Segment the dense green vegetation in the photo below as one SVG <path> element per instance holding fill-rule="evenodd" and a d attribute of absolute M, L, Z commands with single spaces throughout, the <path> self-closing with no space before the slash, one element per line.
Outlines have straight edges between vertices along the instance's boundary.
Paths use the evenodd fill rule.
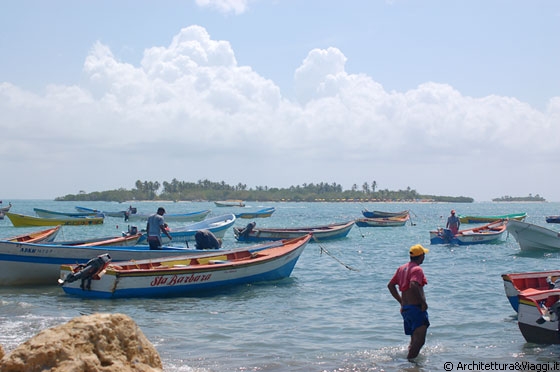
<path fill-rule="evenodd" d="M 355 183 L 350 190 L 343 190 L 341 185 L 334 183 L 305 184 L 286 188 L 277 188 L 265 186 L 250 188 L 240 183 L 234 186 L 229 185 L 224 182 L 213 182 L 205 179 L 197 182 L 187 182 L 174 179 L 170 182 L 136 181 L 135 188 L 129 190 L 122 188 L 115 190 L 88 193 L 81 191 L 77 194 L 71 194 L 54 199 L 61 201 L 113 201 L 122 202 L 134 200 L 157 200 L 198 201 L 202 200 L 215 201 L 233 199 L 249 201 L 304 201 L 308 202 L 321 201 L 337 202 L 352 201 L 418 201 L 422 200 L 442 202 L 458 202 L 470 203 L 474 200 L 469 197 L 461 197 L 422 195 L 409 187 L 405 190 L 391 191 L 387 189 L 377 191 L 377 184 L 374 180 L 371 184 L 364 182 L 360 188 Z"/>
<path fill-rule="evenodd" d="M 524 202 L 522 201 L 531 202 L 545 202 L 546 200 L 542 197 L 537 194 L 533 197 L 531 193 L 529 195 L 525 197 L 521 197 L 503 196 L 499 198 L 495 198 L 491 201 L 498 202 Z"/>

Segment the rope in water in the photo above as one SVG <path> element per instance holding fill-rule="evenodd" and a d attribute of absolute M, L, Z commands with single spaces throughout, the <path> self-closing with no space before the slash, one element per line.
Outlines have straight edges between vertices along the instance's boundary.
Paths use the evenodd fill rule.
<path fill-rule="evenodd" d="M 319 244 L 320 250 L 321 248 L 321 253 L 324 252 L 336 261 L 343 265 L 344 266 L 348 269 L 352 271 L 360 271 L 344 263 L 337 258 L 335 257 L 322 246 L 319 242 L 315 236 L 313 236 L 314 241 Z"/>

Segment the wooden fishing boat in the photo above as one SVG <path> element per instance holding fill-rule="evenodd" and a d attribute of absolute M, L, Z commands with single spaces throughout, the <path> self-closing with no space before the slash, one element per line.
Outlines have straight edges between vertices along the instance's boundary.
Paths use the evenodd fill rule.
<path fill-rule="evenodd" d="M 216 201 L 214 202 L 217 207 L 245 207 L 245 202 L 241 200 L 226 200 L 224 201 Z"/>
<path fill-rule="evenodd" d="M 549 216 L 546 216 L 545 219 L 547 223 L 560 223 L 560 215 L 553 215 Z"/>
<path fill-rule="evenodd" d="M 12 223 L 15 227 L 36 226 L 45 226 L 68 225 L 92 225 L 103 224 L 104 218 L 102 217 L 72 217 L 50 218 L 44 218 L 8 212 L 6 214 Z"/>
<path fill-rule="evenodd" d="M 0 212 L 5 212 L 3 213 L 9 212 L 9 211 L 12 206 L 11 201 L 8 206 L 2 207 L 0 207 Z"/>
<path fill-rule="evenodd" d="M 40 243 L 53 242 L 61 228 L 61 225 L 54 226 L 56 227 L 43 230 L 33 232 L 12 237 L 5 239 L 6 241 L 15 242 Z"/>
<path fill-rule="evenodd" d="M 95 212 L 70 212 L 54 211 L 45 209 L 37 208 L 32 208 L 38 217 L 45 218 L 64 218 L 71 217 L 75 218 L 88 217 L 104 217 L 103 213 Z"/>
<path fill-rule="evenodd" d="M 210 212 L 210 210 L 203 210 L 199 211 L 185 213 L 165 213 L 164 218 L 166 222 L 191 222 L 201 221 L 205 219 Z M 154 213 L 150 214 L 134 213 L 136 214 L 128 214 L 127 218 L 125 215 L 125 220 L 130 221 L 146 221 Z"/>
<path fill-rule="evenodd" d="M 125 246 L 134 246 L 138 244 L 138 240 L 142 235 L 142 233 L 139 232 L 135 233 L 124 233 L 120 236 L 113 236 L 69 241 L 55 241 L 51 244 L 74 246 L 82 246 L 86 247 L 91 246 L 99 247 L 116 246 L 120 247 Z"/>
<path fill-rule="evenodd" d="M 452 230 L 440 228 L 435 231 L 430 231 L 430 244 L 449 244 L 462 245 L 485 244 L 495 243 L 499 242 L 506 231 L 506 227 L 509 222 L 506 220 L 500 220 L 486 225 L 474 228 L 461 230 L 454 236 L 451 231 Z"/>
<path fill-rule="evenodd" d="M 512 307 L 517 313 L 519 305 L 519 300 L 518 296 L 523 293 L 528 294 L 532 291 L 538 291 L 551 289 L 551 285 L 560 277 L 560 270 L 553 270 L 549 271 L 531 272 L 510 273 L 502 274 L 503 283 L 506 296 Z"/>
<path fill-rule="evenodd" d="M 288 228 L 255 228 L 256 224 L 253 222 L 249 224 L 244 228 L 233 227 L 235 238 L 239 241 L 255 241 L 272 240 L 289 239 L 298 237 L 309 234 L 313 235 L 313 241 L 317 241 L 321 242 L 327 240 L 337 239 L 346 237 L 354 225 L 355 221 L 350 221 L 346 222 L 320 226 Z"/>
<path fill-rule="evenodd" d="M 388 217 L 382 218 L 384 217 L 374 218 L 358 218 L 355 223 L 359 227 L 387 227 L 404 226 L 409 219 L 409 215 L 402 217 Z"/>
<path fill-rule="evenodd" d="M 549 251 L 560 251 L 560 233 L 541 226 L 536 225 L 521 221 L 512 220 L 508 222 L 507 230 L 515 239 L 518 243 L 522 251 L 534 251 L 538 250 Z"/>
<path fill-rule="evenodd" d="M 460 215 L 458 216 L 461 223 L 468 224 L 473 224 L 488 223 L 499 220 L 516 220 L 523 221 L 527 216 L 527 212 L 520 212 L 522 213 L 517 213 L 498 215 L 483 215 L 479 216 L 469 215 Z"/>
<path fill-rule="evenodd" d="M 410 212 L 407 210 L 395 212 L 377 211 L 370 211 L 366 209 L 365 208 L 362 212 L 362 213 L 365 218 L 381 218 L 398 217 L 402 217 L 409 216 Z"/>
<path fill-rule="evenodd" d="M 93 261 L 91 266 L 96 269 L 75 265 L 61 265 L 59 283 L 66 294 L 88 298 L 117 298 L 140 297 L 183 296 L 199 293 L 207 294 L 209 290 L 257 282 L 279 280 L 290 276 L 296 263 L 312 235 L 307 235 L 291 240 L 284 240 L 267 248 L 249 249 L 202 255 L 197 257 L 189 256 L 180 256 L 168 258 L 109 263 L 101 256 L 99 262 Z"/>
<path fill-rule="evenodd" d="M 127 212 L 131 209 L 126 210 L 116 211 L 103 211 L 85 207 L 75 206 L 75 208 L 78 212 L 89 213 L 96 213 L 101 214 L 107 217 L 124 217 Z"/>
<path fill-rule="evenodd" d="M 6 214 L 10 209 L 12 205 L 10 202 L 9 205 L 5 207 L 0 207 L 0 220 L 3 220 Z M 1 204 L 1 200 L 0 202 Z"/>
<path fill-rule="evenodd" d="M 51 285 L 58 279 L 60 271 L 60 265 L 70 263 L 85 263 L 93 257 L 108 253 L 114 261 L 123 261 L 147 259 L 153 259 L 172 256 L 194 254 L 201 254 L 200 250 L 177 247 L 165 247 L 161 250 L 150 250 L 148 245 L 122 246 L 100 246 L 92 245 L 80 246 L 45 243 L 40 244 L 0 241 L 0 285 Z"/>
<path fill-rule="evenodd" d="M 168 229 L 172 238 L 171 242 L 166 234 L 161 233 L 161 239 L 163 244 L 167 244 L 171 243 L 175 245 L 182 243 L 186 243 L 188 246 L 188 241 L 194 241 L 194 236 L 197 231 L 202 230 L 207 230 L 213 233 L 218 238 L 223 238 L 227 230 L 232 227 L 236 220 L 235 214 L 227 214 L 209 218 L 199 222 L 176 228 L 175 227 Z M 145 233 L 138 239 L 138 244 L 148 244 L 147 239 L 147 234 Z"/>
<path fill-rule="evenodd" d="M 270 217 L 275 211 L 275 207 L 267 207 L 269 208 L 265 208 L 252 212 L 248 212 L 238 213 L 236 214 L 236 218 L 250 219 L 257 218 L 263 218 Z"/>
<path fill-rule="evenodd" d="M 523 336 L 527 342 L 539 344 L 560 344 L 559 318 L 560 308 L 560 302 L 557 301 L 560 297 L 560 289 L 549 289 L 551 290 L 536 291 L 519 295 L 518 326 Z"/>

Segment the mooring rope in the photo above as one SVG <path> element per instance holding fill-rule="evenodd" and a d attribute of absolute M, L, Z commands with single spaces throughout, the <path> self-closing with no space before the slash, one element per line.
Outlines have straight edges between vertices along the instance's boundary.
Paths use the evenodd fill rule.
<path fill-rule="evenodd" d="M 322 246 L 315 236 L 313 236 L 314 241 L 318 244 L 321 250 L 321 253 L 324 252 L 336 261 L 343 265 L 344 266 L 348 269 L 352 271 L 360 271 L 344 263 L 337 258 L 335 257 Z"/>

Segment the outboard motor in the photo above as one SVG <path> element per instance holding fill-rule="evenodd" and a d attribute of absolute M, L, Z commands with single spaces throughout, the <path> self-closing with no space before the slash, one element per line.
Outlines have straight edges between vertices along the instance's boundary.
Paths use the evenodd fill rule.
<path fill-rule="evenodd" d="M 454 236 L 450 229 L 443 229 L 443 233 L 442 237 L 444 241 L 448 243 L 451 242 L 454 237 Z"/>
<path fill-rule="evenodd" d="M 254 228 L 256 226 L 256 222 L 252 222 L 248 224 L 247 225 L 244 229 L 243 229 L 238 232 L 238 236 L 240 237 L 247 238 L 250 233 Z"/>
<path fill-rule="evenodd" d="M 87 289 L 91 289 L 91 281 L 93 277 L 104 269 L 108 265 L 111 260 L 110 254 L 104 254 L 99 256 L 88 261 L 85 265 L 83 264 L 78 265 L 76 271 L 70 274 L 68 274 L 64 280 L 60 279 L 58 281 L 60 286 L 66 283 L 71 283 L 78 280 L 82 281 L 80 286 L 83 290 Z"/>
<path fill-rule="evenodd" d="M 537 325 L 538 324 L 542 324 L 548 321 L 549 322 L 554 322 L 559 320 L 560 316 L 560 301 L 556 301 L 553 305 L 548 308 L 543 315 L 536 320 Z"/>
<path fill-rule="evenodd" d="M 138 230 L 137 226 L 134 226 L 128 225 L 128 227 L 127 231 L 122 231 L 122 235 L 123 237 L 127 237 L 138 234 Z"/>

